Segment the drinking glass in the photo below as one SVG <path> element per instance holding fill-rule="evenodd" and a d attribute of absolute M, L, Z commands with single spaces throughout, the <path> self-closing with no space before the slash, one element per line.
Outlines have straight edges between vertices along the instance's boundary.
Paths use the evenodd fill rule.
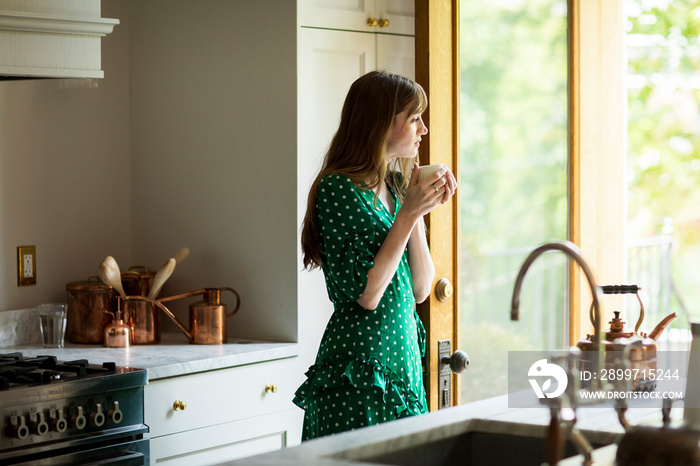
<path fill-rule="evenodd" d="M 44 347 L 59 348 L 63 347 L 65 334 L 67 309 L 68 305 L 63 303 L 47 303 L 43 304 L 39 304 L 37 308 Z"/>

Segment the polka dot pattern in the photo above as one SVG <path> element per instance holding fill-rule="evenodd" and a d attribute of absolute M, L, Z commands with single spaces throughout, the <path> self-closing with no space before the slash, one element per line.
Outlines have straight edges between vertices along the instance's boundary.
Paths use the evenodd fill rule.
<path fill-rule="evenodd" d="M 386 237 L 400 206 L 397 198 L 395 212 L 389 212 L 381 202 L 374 203 L 374 191 L 359 189 L 346 176 L 331 174 L 322 179 L 317 192 L 317 218 L 322 237 L 323 267 L 328 294 L 334 305 L 334 311 L 324 333 L 315 363 L 307 373 L 307 379 L 297 391 L 294 402 L 306 411 L 302 439 L 309 439 L 427 412 L 421 358 L 425 353 L 425 330 L 416 312 L 407 250 L 403 255 L 396 273 L 375 310 L 366 310 L 356 303 L 366 285 L 368 270 L 373 267 L 373 259 Z"/>

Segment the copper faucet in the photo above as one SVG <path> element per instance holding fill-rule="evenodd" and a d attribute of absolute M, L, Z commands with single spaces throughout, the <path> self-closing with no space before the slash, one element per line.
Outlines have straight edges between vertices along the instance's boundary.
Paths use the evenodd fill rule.
<path fill-rule="evenodd" d="M 590 287 L 593 301 L 592 306 L 592 312 L 594 312 L 594 336 L 593 341 L 595 354 L 593 358 L 595 366 L 602 370 L 603 359 L 599 356 L 602 348 L 601 327 L 601 314 L 598 296 L 598 288 L 592 270 L 582 256 L 578 247 L 573 243 L 566 241 L 547 243 L 542 245 L 533 250 L 524 261 L 516 278 L 511 305 L 511 320 L 515 321 L 519 320 L 520 294 L 525 275 L 534 261 L 542 254 L 547 251 L 556 250 L 563 252 L 572 259 L 577 262 L 585 274 Z M 584 457 L 583 464 L 588 465 L 592 464 L 592 447 L 575 426 L 576 421 L 575 412 L 578 402 L 572 373 L 569 369 L 567 373 L 568 381 L 566 394 L 574 414 L 573 418 L 565 421 L 561 417 L 561 399 L 541 400 L 550 406 L 551 421 L 548 431 L 546 446 L 547 465 L 556 465 L 561 457 L 564 437 L 568 436 L 575 444 Z M 571 348 L 567 357 L 570 367 L 574 364 L 580 350 Z M 597 389 L 602 389 L 602 383 L 597 377 L 594 382 Z M 561 428 L 563 423 L 567 435 L 562 435 Z"/>
<path fill-rule="evenodd" d="M 595 350 L 600 351 L 602 347 L 600 335 L 601 331 L 601 317 L 600 306 L 598 296 L 598 287 L 591 268 L 583 258 L 579 249 L 576 245 L 568 241 L 554 242 L 544 244 L 538 247 L 531 252 L 524 261 L 516 278 L 513 293 L 511 307 L 511 320 L 515 321 L 519 320 L 520 294 L 524 278 L 532 263 L 542 254 L 547 251 L 556 250 L 563 252 L 572 259 L 577 262 L 583 271 L 589 284 L 593 301 L 592 306 L 594 314 L 594 320 Z"/>

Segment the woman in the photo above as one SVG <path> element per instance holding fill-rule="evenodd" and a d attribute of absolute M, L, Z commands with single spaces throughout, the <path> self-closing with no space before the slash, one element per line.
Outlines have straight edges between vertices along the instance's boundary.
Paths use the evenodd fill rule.
<path fill-rule="evenodd" d="M 446 166 L 420 181 L 417 159 L 421 138 L 428 131 L 421 116 L 427 105 L 427 97 L 420 85 L 406 78 L 386 72 L 370 72 L 352 83 L 343 107 L 340 124 L 327 152 L 320 172 L 311 188 L 302 233 L 302 250 L 305 269 L 322 268 L 334 310 L 321 342 L 316 361 L 307 373 L 307 379 L 297 391 L 294 402 L 305 411 L 302 440 L 310 439 L 427 412 L 421 358 L 425 353 L 425 330 L 415 310 L 415 303 L 424 301 L 429 295 L 435 271 L 426 240 L 423 216 L 452 197 L 457 183 Z"/>

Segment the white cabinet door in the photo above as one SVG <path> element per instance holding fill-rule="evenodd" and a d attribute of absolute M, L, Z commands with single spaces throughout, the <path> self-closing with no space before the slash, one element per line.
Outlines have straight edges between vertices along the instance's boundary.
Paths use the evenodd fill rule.
<path fill-rule="evenodd" d="M 299 73 L 298 96 L 299 134 L 300 168 L 300 175 L 317 173 L 325 151 L 337 127 L 344 99 L 351 84 L 359 77 L 376 68 L 375 35 L 331 30 L 301 28 L 299 32 L 299 50 L 298 65 Z"/>
<path fill-rule="evenodd" d="M 377 34 L 377 69 L 389 71 L 402 75 L 413 80 L 415 79 L 415 42 L 414 37 Z"/>
<path fill-rule="evenodd" d="M 310 27 L 378 33 L 413 35 L 415 27 L 414 14 L 414 0 L 300 0 L 299 5 L 299 25 L 303 27 Z M 376 25 L 367 24 L 370 18 L 377 20 Z M 387 23 L 380 21 L 385 19 Z"/>
<path fill-rule="evenodd" d="M 375 28 L 367 25 L 368 18 L 373 17 L 375 9 L 375 0 L 302 0 L 298 2 L 299 7 L 299 25 L 304 26 L 361 31 L 373 32 Z"/>
<path fill-rule="evenodd" d="M 414 35 L 415 31 L 415 0 L 377 0 L 375 7 L 375 17 L 379 19 L 385 19 L 389 21 L 389 24 L 376 30 L 379 33 L 395 34 Z"/>

